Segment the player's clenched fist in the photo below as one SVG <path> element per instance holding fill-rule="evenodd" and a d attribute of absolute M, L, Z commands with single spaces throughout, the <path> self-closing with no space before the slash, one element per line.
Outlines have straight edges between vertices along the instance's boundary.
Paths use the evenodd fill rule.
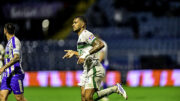
<path fill-rule="evenodd" d="M 77 62 L 77 64 L 83 64 L 85 60 L 84 58 L 79 58 Z"/>

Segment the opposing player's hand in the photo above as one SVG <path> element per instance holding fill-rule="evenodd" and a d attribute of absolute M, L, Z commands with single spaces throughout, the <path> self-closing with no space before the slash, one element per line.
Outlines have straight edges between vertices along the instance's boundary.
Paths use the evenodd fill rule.
<path fill-rule="evenodd" d="M 84 58 L 79 58 L 77 62 L 77 64 L 83 64 L 85 60 Z"/>
<path fill-rule="evenodd" d="M 68 52 L 63 56 L 63 60 L 65 58 L 70 58 L 74 55 L 74 51 L 72 50 L 65 50 L 63 51 Z"/>
<path fill-rule="evenodd" d="M 1 68 L 0 69 L 0 76 L 4 71 L 4 67 L 3 67 Z"/>

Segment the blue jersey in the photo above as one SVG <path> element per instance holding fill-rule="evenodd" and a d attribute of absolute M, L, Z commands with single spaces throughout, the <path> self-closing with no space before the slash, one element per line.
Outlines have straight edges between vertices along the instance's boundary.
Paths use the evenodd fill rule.
<path fill-rule="evenodd" d="M 14 56 L 14 54 L 18 54 L 20 57 L 20 61 L 15 63 L 15 64 L 10 67 L 6 68 L 3 74 L 3 76 L 8 77 L 11 75 L 12 76 L 16 75 L 17 74 L 24 74 L 24 72 L 21 66 L 21 44 L 18 38 L 14 36 L 8 41 L 8 42 L 5 49 L 5 55 L 4 60 L 5 64 L 6 64 L 11 61 L 11 60 Z"/>

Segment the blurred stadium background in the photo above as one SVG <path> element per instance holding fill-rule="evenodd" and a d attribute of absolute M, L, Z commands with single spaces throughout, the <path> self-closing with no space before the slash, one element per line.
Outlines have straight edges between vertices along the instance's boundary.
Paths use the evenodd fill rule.
<path fill-rule="evenodd" d="M 25 95 L 29 101 L 76 101 L 80 101 L 80 90 L 77 86 L 77 82 L 79 81 L 79 77 L 82 71 L 82 66 L 76 64 L 77 59 L 76 58 L 65 60 L 61 59 L 64 54 L 64 49 L 71 49 L 76 50 L 76 43 L 78 36 L 72 31 L 71 26 L 73 17 L 80 15 L 84 15 L 88 21 L 88 29 L 106 41 L 108 45 L 108 57 L 110 65 L 107 73 L 107 77 L 106 81 L 110 87 L 120 81 L 123 84 L 129 95 L 129 101 L 180 101 L 180 74 L 180 0 L 0 0 L 0 42 L 5 46 L 7 41 L 3 35 L 3 27 L 5 23 L 10 22 L 15 23 L 16 29 L 16 35 L 22 42 L 23 61 L 22 66 L 26 72 L 26 76 L 24 81 L 25 89 Z M 110 101 L 118 101 L 123 99 L 117 95 L 110 96 Z M 15 101 L 12 94 L 8 101 Z"/>

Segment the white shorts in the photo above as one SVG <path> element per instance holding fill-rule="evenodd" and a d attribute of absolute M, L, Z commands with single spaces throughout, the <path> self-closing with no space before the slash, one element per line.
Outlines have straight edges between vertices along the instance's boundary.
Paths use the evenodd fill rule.
<path fill-rule="evenodd" d="M 92 88 L 99 90 L 100 90 L 101 85 L 101 81 L 102 82 L 105 75 L 105 71 L 102 65 L 100 63 L 99 65 L 94 67 L 87 72 L 84 71 L 80 78 L 80 83 L 77 85 L 84 87 L 86 89 L 94 89 Z"/>

